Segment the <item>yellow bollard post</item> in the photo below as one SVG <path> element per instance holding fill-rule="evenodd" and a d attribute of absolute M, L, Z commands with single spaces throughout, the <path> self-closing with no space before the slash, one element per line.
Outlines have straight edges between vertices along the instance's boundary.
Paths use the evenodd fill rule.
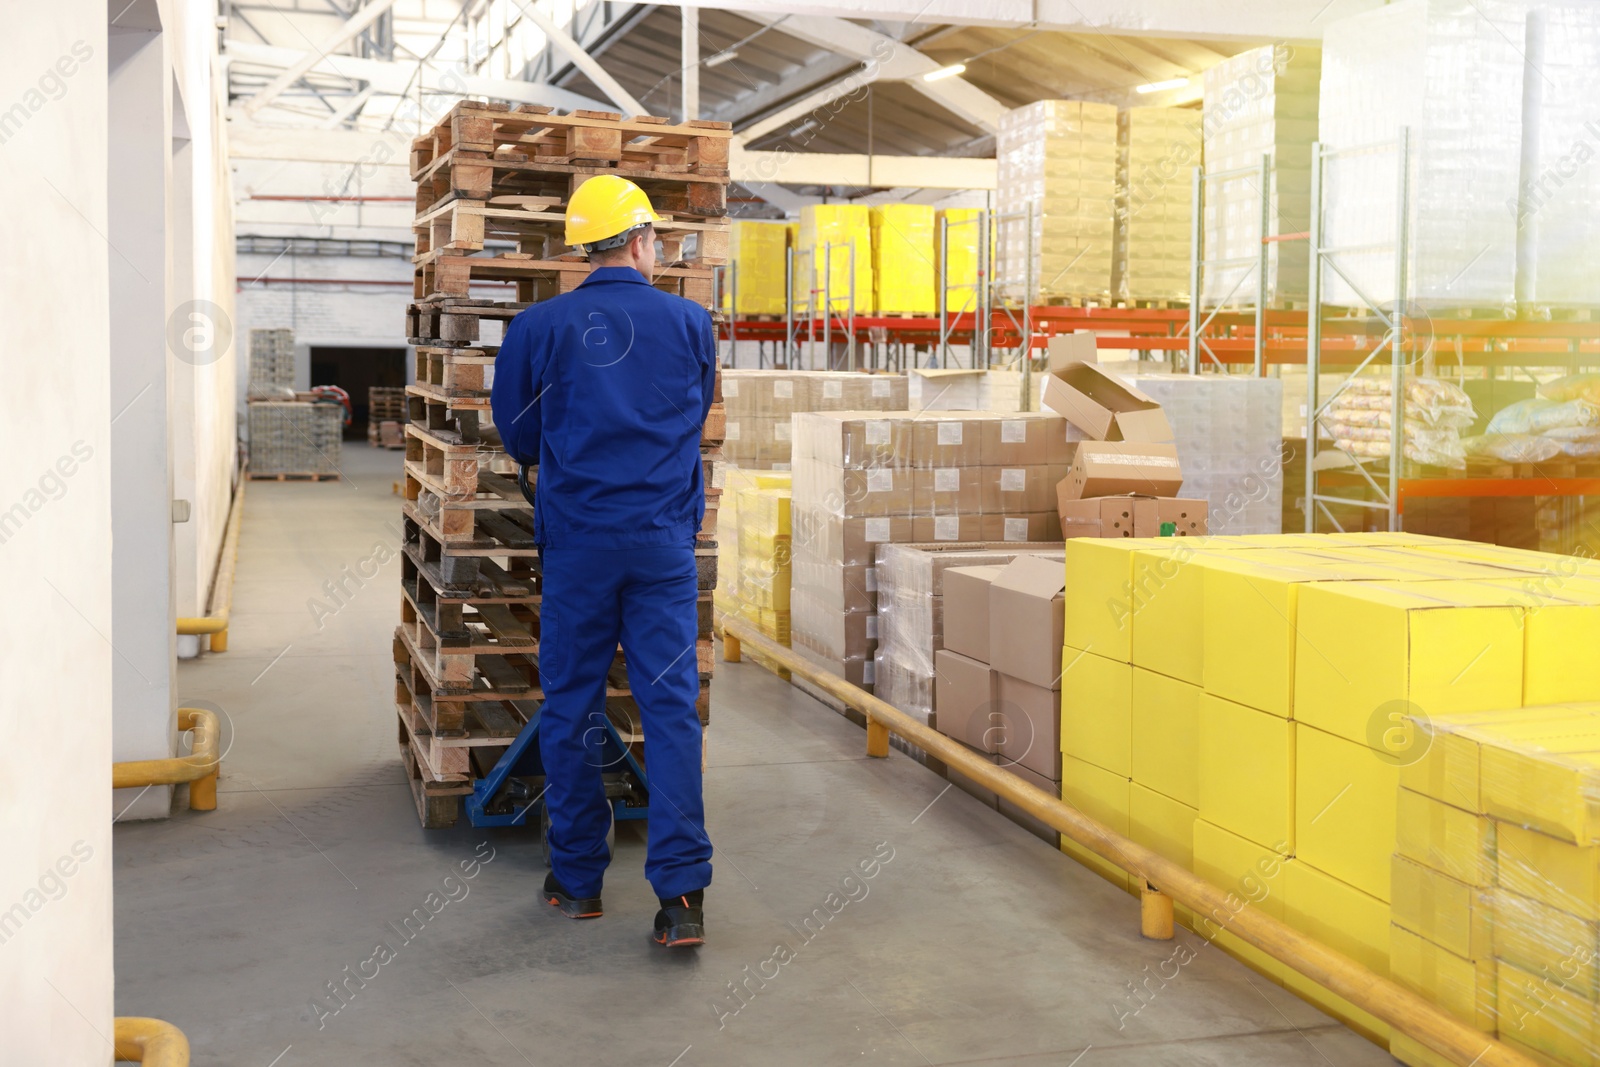
<path fill-rule="evenodd" d="M 741 644 L 739 639 L 723 631 L 723 658 L 725 662 L 736 663 L 741 661 Z"/>
<path fill-rule="evenodd" d="M 890 731 L 887 726 L 873 719 L 868 718 L 867 725 L 867 753 L 868 757 L 884 758 L 889 755 L 890 743 Z"/>
<path fill-rule="evenodd" d="M 1141 892 L 1140 909 L 1141 934 L 1144 938 L 1159 940 L 1171 940 L 1174 936 L 1174 908 L 1173 899 L 1146 882 Z"/>

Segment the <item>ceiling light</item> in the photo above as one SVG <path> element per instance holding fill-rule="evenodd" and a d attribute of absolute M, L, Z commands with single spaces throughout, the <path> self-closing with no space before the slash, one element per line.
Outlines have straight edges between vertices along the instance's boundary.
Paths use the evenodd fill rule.
<path fill-rule="evenodd" d="M 965 63 L 957 63 L 923 74 L 923 80 L 930 82 L 962 74 L 966 68 Z"/>
<path fill-rule="evenodd" d="M 704 61 L 704 66 L 709 69 L 723 64 L 737 57 L 739 53 L 735 50 L 728 50 L 717 53 Z"/>
<path fill-rule="evenodd" d="M 1140 94 L 1148 94 L 1186 87 L 1189 81 L 1189 77 L 1179 77 L 1136 86 L 1135 91 Z"/>
<path fill-rule="evenodd" d="M 790 136 L 798 136 L 819 127 L 820 123 L 815 118 L 811 118 L 805 122 L 793 128 L 790 132 Z"/>

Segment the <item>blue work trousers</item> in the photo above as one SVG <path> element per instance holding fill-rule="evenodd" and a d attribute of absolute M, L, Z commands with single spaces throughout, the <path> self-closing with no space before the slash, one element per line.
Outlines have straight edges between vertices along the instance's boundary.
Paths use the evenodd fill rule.
<path fill-rule="evenodd" d="M 551 859 L 557 880 L 576 897 L 598 896 L 609 859 L 606 838 L 612 814 L 602 781 L 606 677 L 620 639 L 630 684 L 639 708 L 650 794 L 645 872 L 658 897 L 674 897 L 705 887 L 711 882 L 711 845 L 705 831 L 702 786 L 702 727 L 697 714 L 697 576 L 692 541 L 672 545 L 612 550 L 544 548 L 539 667 L 545 697 L 539 725 L 540 752 L 545 771 Z"/>

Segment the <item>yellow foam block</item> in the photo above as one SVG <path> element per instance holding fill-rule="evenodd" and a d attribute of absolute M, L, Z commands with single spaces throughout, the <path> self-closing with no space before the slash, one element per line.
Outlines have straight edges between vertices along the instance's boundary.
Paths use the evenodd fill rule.
<path fill-rule="evenodd" d="M 1183 546 L 1135 552 L 1132 562 L 1133 604 L 1131 652 L 1133 664 L 1191 684 L 1201 684 L 1203 675 L 1205 623 L 1202 612 L 1206 556 Z"/>
<path fill-rule="evenodd" d="M 1397 795 L 1395 848 L 1400 854 L 1469 885 L 1484 887 L 1494 883 L 1496 847 L 1495 824 L 1489 819 L 1440 802 L 1402 787 Z"/>
<path fill-rule="evenodd" d="M 1285 868 L 1285 921 L 1292 927 L 1349 956 L 1380 975 L 1388 975 L 1390 910 L 1387 903 L 1314 867 L 1299 857 Z"/>
<path fill-rule="evenodd" d="M 1593 1003 L 1561 985 L 1555 977 L 1524 969 L 1503 960 L 1497 966 L 1498 1031 L 1501 1040 L 1518 1047 L 1530 1049 L 1573 1067 L 1595 1067 L 1600 1061 L 1600 1023 Z"/>
<path fill-rule="evenodd" d="M 1535 973 L 1549 973 L 1560 977 L 1571 991 L 1590 1000 L 1600 999 L 1600 925 L 1503 888 L 1492 891 L 1494 917 L 1491 940 L 1495 957 Z"/>
<path fill-rule="evenodd" d="M 1134 782 L 1130 791 L 1129 826 L 1131 839 L 1189 870 L 1193 869 L 1194 825 L 1197 815 L 1197 809 Z"/>
<path fill-rule="evenodd" d="M 1316 583 L 1301 589 L 1296 620 L 1295 719 L 1356 743 L 1382 736 L 1393 710 L 1430 714 L 1512 707 L 1521 702 L 1523 657 L 1523 610 L 1497 603 L 1495 591 L 1455 588 L 1434 592 L 1435 585 L 1397 585 L 1381 582 Z"/>
<path fill-rule="evenodd" d="M 1132 670 L 1132 716 L 1130 770 L 1133 781 L 1192 807 L 1198 807 L 1198 767 L 1196 757 L 1199 733 L 1200 688 L 1135 666 Z"/>
<path fill-rule="evenodd" d="M 1397 767 L 1367 747 L 1296 722 L 1295 727 L 1295 769 L 1294 842 L 1296 855 L 1314 866 L 1386 902 L 1390 899 L 1390 857 L 1395 849 Z"/>
<path fill-rule="evenodd" d="M 1600 845 L 1577 845 L 1510 823 L 1497 823 L 1498 884 L 1514 892 L 1590 921 L 1600 921 Z"/>
<path fill-rule="evenodd" d="M 1063 650 L 1061 685 L 1061 747 L 1063 753 L 1126 777 L 1130 775 L 1131 710 L 1132 706 L 1132 668 L 1129 664 L 1068 647 Z"/>
<path fill-rule="evenodd" d="M 1490 1033 L 1494 1032 L 1496 1019 L 1496 968 L 1493 959 L 1468 960 L 1396 923 L 1390 929 L 1389 974 L 1398 984 L 1428 999 L 1463 1022 Z"/>
<path fill-rule="evenodd" d="M 1458 880 L 1405 856 L 1397 854 L 1391 860 L 1391 918 L 1395 924 L 1465 959 L 1478 960 L 1491 956 L 1492 898 L 1485 890 Z"/>
<path fill-rule="evenodd" d="M 1278 849 L 1262 846 L 1202 818 L 1194 822 L 1194 873 L 1275 918 L 1284 919 L 1283 869 L 1292 862 L 1286 846 Z M 1232 915 L 1225 911 L 1196 917 L 1196 932 L 1208 937 L 1227 927 Z"/>
<path fill-rule="evenodd" d="M 1198 761 L 1198 808 L 1202 818 L 1265 847 L 1294 852 L 1294 789 L 1295 745 L 1293 722 L 1204 693 L 1200 699 Z"/>
<path fill-rule="evenodd" d="M 1063 756 L 1062 800 L 1123 836 L 1129 834 L 1130 782 L 1126 777 L 1070 756 Z M 1063 835 L 1060 849 L 1112 883 L 1129 892 L 1134 892 L 1133 880 L 1126 871 L 1082 847 Z"/>
<path fill-rule="evenodd" d="M 1527 825 L 1560 838 L 1582 844 L 1600 843 L 1600 720 L 1572 720 L 1519 731 L 1504 727 L 1494 732 L 1516 738 L 1504 745 L 1488 741 L 1481 747 L 1480 760 L 1482 802 L 1486 812 L 1494 817 Z"/>

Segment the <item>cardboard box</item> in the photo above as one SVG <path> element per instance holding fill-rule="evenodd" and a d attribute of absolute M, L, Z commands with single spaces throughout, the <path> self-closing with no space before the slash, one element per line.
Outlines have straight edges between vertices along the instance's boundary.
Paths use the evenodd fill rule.
<path fill-rule="evenodd" d="M 1056 689 L 1043 687 L 997 672 L 995 711 L 991 718 L 998 724 L 994 731 L 996 743 L 995 752 L 1001 764 L 1023 766 L 1046 778 L 1059 780 L 1062 753 L 1060 731 L 1060 695 Z"/>
<path fill-rule="evenodd" d="M 1067 476 L 1065 488 L 1058 488 L 1058 501 L 1063 493 L 1067 499 L 1080 499 L 1133 493 L 1157 496 L 1175 496 L 1182 484 L 1182 474 L 1175 445 L 1165 444 L 1087 441 L 1079 443 L 1075 458 Z"/>
<path fill-rule="evenodd" d="M 975 514 L 947 514 L 941 515 L 916 516 L 912 520 L 912 539 L 917 542 L 934 543 L 969 543 L 983 540 L 983 517 Z"/>
<path fill-rule="evenodd" d="M 990 583 L 991 665 L 1001 673 L 1046 689 L 1060 689 L 1063 622 L 1063 594 L 1067 576 L 1062 563 L 1026 554 L 1006 565 Z"/>
<path fill-rule="evenodd" d="M 973 412 L 969 413 L 950 413 L 937 417 L 922 417 L 910 421 L 913 465 L 920 468 L 973 468 L 981 465 L 981 438 L 979 427 L 981 422 L 993 417 L 986 413 Z"/>
<path fill-rule="evenodd" d="M 1561 1064 L 1591 1067 L 1595 1063 L 1594 1050 L 1600 1047 L 1600 1015 L 1581 993 L 1561 986 L 1550 974 L 1538 968 L 1525 969 L 1501 960 L 1496 969 L 1496 1005 L 1498 1010 L 1500 1039 L 1515 1048 L 1532 1050 Z"/>
<path fill-rule="evenodd" d="M 1222 889 L 1230 892 L 1275 918 L 1284 919 L 1284 870 L 1292 861 L 1286 844 L 1279 847 L 1263 846 L 1207 821 L 1202 816 L 1194 823 L 1194 873 Z M 1212 937 L 1219 928 L 1225 930 L 1231 915 L 1196 915 L 1196 932 L 1206 937 Z"/>
<path fill-rule="evenodd" d="M 1134 664 L 1191 684 L 1202 684 L 1207 634 L 1203 624 L 1204 573 L 1210 557 L 1193 552 L 1187 543 L 1168 538 L 1139 543 L 1156 546 L 1136 551 L 1132 559 L 1132 582 L 1131 659 Z"/>
<path fill-rule="evenodd" d="M 979 422 L 981 464 L 990 467 L 1070 464 L 1077 440 L 1083 435 L 1062 417 L 1050 412 L 1030 413 L 1019 412 Z"/>
<path fill-rule="evenodd" d="M 918 516 L 945 515 L 978 515 L 982 509 L 984 468 L 943 467 L 939 468 L 918 468 L 910 472 L 912 477 L 914 514 Z"/>
<path fill-rule="evenodd" d="M 945 648 L 986 664 L 990 658 L 990 585 L 1003 569 L 999 566 L 951 567 L 943 572 L 943 594 L 945 614 L 944 637 Z"/>
<path fill-rule="evenodd" d="M 1593 1003 L 1600 995 L 1600 925 L 1502 888 L 1493 891 L 1492 947 L 1495 959 L 1534 973 L 1547 973 L 1558 978 L 1569 991 Z"/>
<path fill-rule="evenodd" d="M 1396 838 L 1396 798 L 1399 778 L 1397 765 L 1383 759 L 1366 745 L 1336 737 L 1302 723 L 1283 723 L 1294 728 L 1295 760 L 1294 847 L 1298 858 L 1386 902 L 1390 899 L 1391 858 Z"/>
<path fill-rule="evenodd" d="M 1465 884 L 1480 887 L 1494 885 L 1496 878 L 1496 828 L 1487 817 L 1466 812 L 1405 788 L 1400 788 L 1396 805 L 1396 852 Z"/>
<path fill-rule="evenodd" d="M 1600 720 L 1565 720 L 1549 725 L 1530 723 L 1526 729 L 1498 728 L 1497 733 L 1512 735 L 1513 744 L 1486 744 L 1481 749 L 1481 796 L 1485 812 L 1499 820 L 1518 823 L 1560 839 L 1586 845 L 1600 843 Z"/>
<path fill-rule="evenodd" d="M 998 751 L 996 723 L 997 675 L 986 664 L 947 649 L 935 652 L 935 724 L 938 731 L 979 751 L 991 755 Z"/>
<path fill-rule="evenodd" d="M 1061 841 L 1060 833 L 1005 797 L 998 797 L 998 810 L 1006 817 L 1053 847 L 1057 847 Z M 1061 783 L 1058 770 L 1056 777 L 1050 778 L 1040 775 L 1025 766 L 1014 764 L 1003 764 L 1004 768 L 1025 782 L 1055 797 L 1061 797 Z"/>
<path fill-rule="evenodd" d="M 1297 862 L 1287 865 L 1285 873 L 1285 920 L 1291 927 L 1348 956 L 1380 975 L 1388 976 L 1390 953 L 1390 905 L 1314 867 L 1299 856 Z"/>
<path fill-rule="evenodd" d="M 1069 477 L 1056 484 L 1057 508 L 1065 540 L 1076 537 L 1129 537 L 1152 538 L 1160 536 L 1163 524 L 1170 523 L 1174 526 L 1174 537 L 1206 535 L 1208 506 L 1205 500 L 1190 498 L 1160 498 L 1135 494 L 1079 499 L 1071 496 L 1072 483 Z"/>
<path fill-rule="evenodd" d="M 1202 694 L 1199 707 L 1198 784 L 1199 810 L 1203 819 L 1265 847 L 1295 849 L 1295 739 L 1291 722 L 1208 694 Z"/>
<path fill-rule="evenodd" d="M 1136 843 L 1151 849 L 1163 857 L 1189 870 L 1193 870 L 1194 854 L 1194 825 L 1199 813 L 1195 808 L 1133 781 L 1130 789 L 1129 837 Z"/>
<path fill-rule="evenodd" d="M 1384 582 L 1309 583 L 1298 591 L 1293 713 L 1297 719 L 1351 741 L 1365 743 L 1374 718 L 1388 709 L 1419 709 L 1426 715 L 1514 707 L 1521 701 L 1524 641 L 1522 608 L 1507 605 L 1504 590 L 1469 591 L 1469 583 L 1435 582 L 1400 586 Z"/>
<path fill-rule="evenodd" d="M 1043 465 L 987 467 L 981 469 L 982 496 L 981 507 L 984 514 L 1021 514 L 1043 512 L 1055 509 L 1057 500 L 1056 485 L 1058 478 L 1050 467 Z"/>
<path fill-rule="evenodd" d="M 990 514 L 982 516 L 982 540 L 993 542 L 1052 542 L 1061 540 L 1059 520 L 1054 510 L 1048 512 L 1013 515 Z"/>
<path fill-rule="evenodd" d="M 1172 430 L 1158 402 L 1094 363 L 1072 360 L 1063 363 L 1045 379 L 1041 402 L 1042 406 L 1065 417 L 1095 441 L 1134 442 L 1168 444 L 1173 442 Z"/>
<path fill-rule="evenodd" d="M 1400 985 L 1422 996 L 1465 1023 L 1493 1034 L 1497 1025 L 1497 969 L 1492 959 L 1473 960 L 1463 957 L 1396 923 L 1391 925 L 1389 975 Z"/>
<path fill-rule="evenodd" d="M 1128 835 L 1131 793 L 1129 780 L 1123 776 L 1070 756 L 1062 756 L 1062 800 L 1120 835 Z M 1133 880 L 1125 871 L 1063 836 L 1061 840 L 1061 850 L 1126 891 L 1133 891 Z"/>
<path fill-rule="evenodd" d="M 1494 823 L 1498 860 L 1498 882 L 1508 889 L 1590 921 L 1600 921 L 1600 844 L 1578 845 L 1510 823 Z"/>
<path fill-rule="evenodd" d="M 1060 742 L 1064 753 L 1127 777 L 1130 773 L 1132 736 L 1132 669 L 1128 664 L 1067 647 L 1062 651 L 1063 661 L 1060 696 Z"/>
<path fill-rule="evenodd" d="M 1392 859 L 1391 882 L 1391 918 L 1396 925 L 1466 960 L 1488 958 L 1492 953 L 1492 901 L 1488 891 L 1460 881 L 1397 853 Z"/>
<path fill-rule="evenodd" d="M 992 790 L 974 781 L 948 765 L 940 764 L 944 767 L 946 780 L 991 810 L 998 810 L 998 797 Z M 995 758 L 990 754 L 962 742 L 973 754 L 984 760 L 991 761 Z"/>
<path fill-rule="evenodd" d="M 1130 773 L 1135 783 L 1150 788 L 1190 807 L 1198 808 L 1199 798 L 1197 752 L 1199 741 L 1199 708 L 1202 692 L 1200 688 L 1135 666 L 1131 671 L 1131 734 Z M 1067 675 L 1063 676 L 1064 731 Z"/>
<path fill-rule="evenodd" d="M 1092 540 L 1079 538 L 1065 541 L 1065 573 L 1071 575 L 1072 595 L 1065 598 L 1063 634 L 1064 644 L 1115 660 L 1131 662 L 1131 623 L 1133 606 L 1130 594 L 1133 553 L 1149 542 Z"/>

